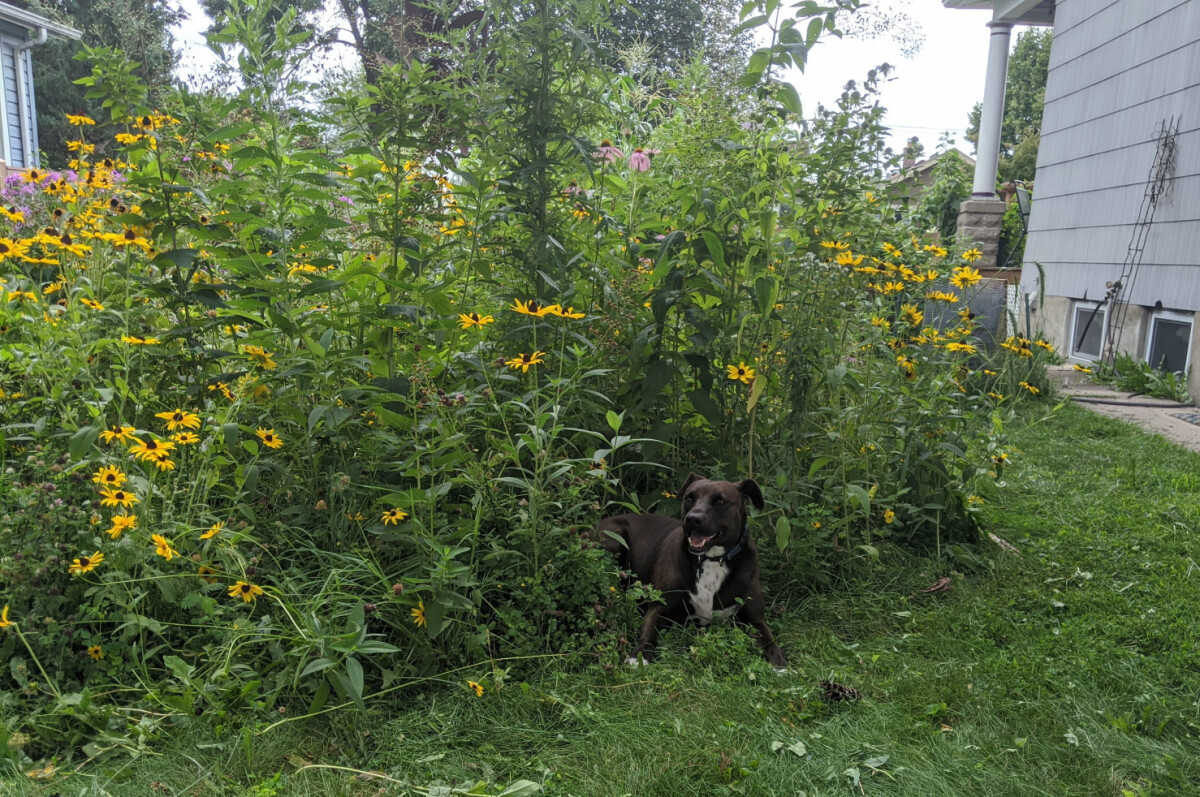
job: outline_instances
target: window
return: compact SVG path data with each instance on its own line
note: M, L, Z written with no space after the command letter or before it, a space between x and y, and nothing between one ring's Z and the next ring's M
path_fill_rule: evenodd
M1151 366L1167 372L1187 373L1190 363L1190 346L1193 328L1191 315L1167 311L1158 311L1151 317L1149 338L1146 359Z
M1106 321L1106 309L1098 304L1077 302L1073 309L1072 328L1069 348L1071 357L1095 360L1100 358L1104 341Z

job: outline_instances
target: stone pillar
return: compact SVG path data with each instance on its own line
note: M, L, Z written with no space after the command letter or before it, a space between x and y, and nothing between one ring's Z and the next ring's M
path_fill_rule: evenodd
M981 107L980 125L976 150L977 154L972 192L974 197L995 197L999 153L1003 117L1009 47L1012 23L992 21L987 24L991 31L983 101Z
M974 197L960 204L955 239L956 245L966 248L973 246L979 249L984 256L976 264L986 276L993 276L998 265L999 244L1006 204L1003 200L996 198L994 192L991 198Z

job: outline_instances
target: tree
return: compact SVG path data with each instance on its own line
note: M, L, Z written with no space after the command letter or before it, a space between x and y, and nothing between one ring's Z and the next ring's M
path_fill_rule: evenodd
M1009 60L1005 97L1005 107L1001 130L1001 142L998 175L1001 182L1016 180L1032 181L1035 173L1050 51L1053 34L1050 28L1031 28L1019 34ZM977 103L970 113L967 139L977 146L982 106Z
M173 69L177 61L169 28L184 18L183 12L168 0L37 0L28 4L29 10L51 18L62 20L83 33L82 43L95 47L107 46L121 49L128 59L139 64L135 72L149 89L152 105L171 84ZM65 143L79 132L66 123L65 115L83 113L103 122L107 114L97 101L84 99L85 89L73 81L90 74L90 66L73 58L80 46L79 42L52 39L37 50L32 62L40 146L50 166L63 165L70 159Z

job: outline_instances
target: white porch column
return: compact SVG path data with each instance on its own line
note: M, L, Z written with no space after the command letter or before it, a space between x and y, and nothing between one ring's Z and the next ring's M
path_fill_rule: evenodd
M996 198L995 192L1003 115L1009 47L1012 23L1008 22L992 21L987 24L991 31L984 93L977 146L977 154L973 185L973 198Z

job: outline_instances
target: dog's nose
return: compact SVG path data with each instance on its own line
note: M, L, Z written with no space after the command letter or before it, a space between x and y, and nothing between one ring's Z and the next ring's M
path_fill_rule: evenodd
M685 530L690 530L702 525L704 519L702 514L693 512L685 515L683 522Z

